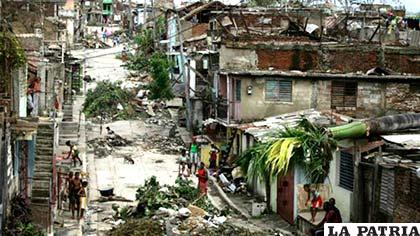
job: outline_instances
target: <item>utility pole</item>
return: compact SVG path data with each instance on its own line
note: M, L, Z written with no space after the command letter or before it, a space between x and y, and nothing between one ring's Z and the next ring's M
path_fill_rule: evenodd
M146 10L147 12L147 0L144 0L143 11L143 20L142 29L144 30L146 26L145 24L146 24L147 15Z
M153 35L154 43L155 51L158 47L158 42L159 40L157 38L157 33L156 26L157 28L156 20L155 11L154 0L151 0L152 11L153 23Z
M191 118L192 110L190 98L190 87L189 83L190 83L188 74L187 76L186 74L183 47L183 41L181 29L181 26L178 13L176 13L175 8L175 3L174 6L174 11L176 15L177 31L179 32L177 32L179 39L180 44L181 66L182 74L184 78L183 80L185 84L185 89L184 87L185 92L186 104L186 124L187 130L192 131L192 122Z
M131 0L128 0L128 4L129 14L128 13L129 21L129 31L130 37L132 37L133 29L133 19L132 15Z

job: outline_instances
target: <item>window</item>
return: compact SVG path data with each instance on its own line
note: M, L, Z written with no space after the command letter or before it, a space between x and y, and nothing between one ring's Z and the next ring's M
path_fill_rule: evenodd
M392 169L382 168L382 174L380 190L380 200L379 209L383 212L388 214L391 215L393 214L394 204L394 185L395 187L394 180L394 170Z
M241 80L237 79L235 81L235 97L236 101L241 101Z
M352 191L353 191L354 174L353 155L345 152L340 152L339 171L339 186L347 190Z
M354 109L357 105L357 82L332 81L331 102L331 108L335 109L336 108L354 107Z
M266 81L265 94L265 100L268 101L292 102L292 81L290 80L268 80Z

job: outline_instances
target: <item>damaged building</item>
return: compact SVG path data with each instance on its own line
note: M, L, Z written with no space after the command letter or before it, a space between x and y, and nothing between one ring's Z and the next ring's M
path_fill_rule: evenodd
M229 160L234 160L263 138L261 134L292 124L302 116L331 125L395 114L420 112L420 49L415 31L402 25L405 12L399 9L393 9L394 15L389 15L392 7L385 5L362 4L358 10L350 13L326 8L252 8L244 6L231 6L218 2L194 3L180 9L175 13L168 11L168 35L177 35L168 39L168 54L176 65L170 78L180 83L174 86L187 105L186 117L192 125L202 129L202 138L207 140L201 151L201 156L207 156L212 142L229 154ZM409 160L394 163L392 167L382 161L370 169L369 181L362 167L353 164L365 161L364 156L389 148L381 136L370 139L360 139L349 141L356 143L342 146L334 155L329 176L333 194L345 222L410 222L407 216L418 218L420 212L411 210L405 215L398 215L402 208L420 204L410 202L410 197L395 205L388 202L382 194L398 194L404 191L397 188L389 189L379 183L381 178L395 178L395 182L408 181L414 173L416 157L404 158ZM301 207L297 198L298 187L306 182L301 170L296 169L291 176L280 177L271 184L271 209L291 224L296 224L301 234L307 234L309 220L300 214ZM255 180L251 185L256 194L266 196L264 184ZM373 181L371 171L383 168L383 174L376 173ZM363 199L370 199L368 203L361 205L356 204ZM287 182L287 193L284 192L283 182ZM393 174L386 174L390 167ZM405 188L417 188L414 184ZM366 182L373 185L359 185ZM371 209L362 212L369 205Z

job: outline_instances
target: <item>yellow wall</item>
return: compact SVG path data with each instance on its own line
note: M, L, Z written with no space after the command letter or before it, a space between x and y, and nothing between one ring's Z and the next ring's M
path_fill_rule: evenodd
M208 169L209 165L209 161L210 155L211 144L210 143L206 145L201 145L200 148L200 153L201 161L204 162L205 165ZM216 147L220 149L222 143L219 142L215 142ZM217 164L219 163L219 160L221 156L221 154L219 151L218 155Z

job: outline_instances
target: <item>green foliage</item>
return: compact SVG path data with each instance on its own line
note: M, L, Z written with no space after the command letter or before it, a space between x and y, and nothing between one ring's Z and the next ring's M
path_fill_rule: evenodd
M177 179L174 186L160 185L155 176L153 176L146 180L144 185L138 188L136 198L138 202L137 211L137 216L141 217L153 215L160 207L169 208L177 210L179 206L185 207L192 203L208 211L215 211L215 208L210 203L206 197L198 198L198 191L191 180Z
M150 60L150 68L151 66L150 72L152 76L153 80L148 86L151 93L150 98L152 99L169 100L174 98L172 91L172 89L169 78L169 73L170 63L164 54L155 53Z
M112 229L109 233L110 236L139 236L154 235L158 236L159 235L163 235L164 231L162 227L157 221L152 219L143 218L141 219L134 219L130 220L123 224L117 227Z
M10 214L7 218L6 224L3 230L3 234L7 236L17 236L15 235L24 236L42 236L43 234L31 221L31 212L29 206L21 196L17 195L12 198L11 203L11 210Z
M119 118L124 119L134 115L134 110L131 103L130 103L132 95L128 90L121 88L121 83L113 83L105 81L100 81L97 85L94 90L89 90L86 96L85 102L83 107L83 111L87 117L95 117L103 115L105 119L106 118ZM118 110L118 104L121 104L123 106L123 110Z
M333 152L337 145L335 140L329 136L325 130L312 124L307 119L302 119L297 127L293 128L287 128L283 131L273 133L268 141L264 143L260 143L247 150L237 161L248 178L252 179L256 176L266 180L268 176L273 177L286 174L290 166L297 165L302 166L308 179L313 183L322 183L328 175L329 169L329 164L333 157Z
M140 33L136 35L133 41L136 49L137 50L135 54L128 54L128 62L124 66L131 70L135 70L143 72L150 72L149 64L151 63L150 60L158 51L158 48L155 48L154 33L154 29L143 29ZM165 32L165 20L163 17L159 17L156 22L156 40L159 40Z
M26 61L26 59L24 51L18 39L12 33L8 32L0 32L0 61L2 65L6 65L9 70L12 70L18 68L23 65Z
M251 0L249 4L251 5L249 6L256 7L269 7L274 6L278 3L277 2L276 0Z
M22 66L26 61L25 54L23 49L19 41L15 36L15 35L9 32L4 31L0 33L0 87L2 92L5 92L5 89L10 85L8 85L11 78L11 72L16 69Z

